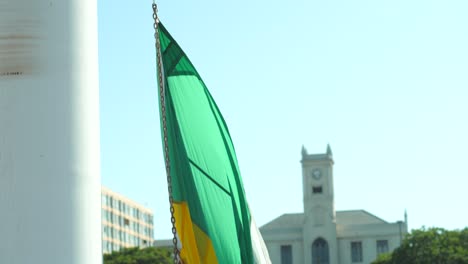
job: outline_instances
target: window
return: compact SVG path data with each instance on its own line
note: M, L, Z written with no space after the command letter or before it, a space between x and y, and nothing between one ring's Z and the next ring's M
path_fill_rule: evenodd
M290 245L282 245L281 248L281 264L291 264L293 263L292 258L292 246Z
M131 223L130 222L129 219L125 218L124 219L124 225L127 226Z
M389 252L388 241L389 240L377 240L376 245L377 251L377 255L381 255L380 254Z
M351 242L351 258L353 263L358 263L363 261L362 243L363 242L360 241L356 242Z
M108 241L102 240L102 248L104 252L102 253L106 253L106 252L107 244L106 246L107 242Z
M313 186L313 187L312 189L314 194L322 193L322 186Z
M318 238L313 242L312 247L312 263L315 264L329 264L329 252L328 243L322 238Z

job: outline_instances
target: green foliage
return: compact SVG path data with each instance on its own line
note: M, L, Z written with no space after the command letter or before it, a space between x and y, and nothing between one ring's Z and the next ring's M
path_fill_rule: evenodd
M384 254L380 254L377 259L373 262L371 263L374 264L389 264L393 262L391 262L392 256L390 253L386 253Z
M131 248L123 249L119 251L104 255L104 264L168 264L173 263L172 254L171 250L166 248L159 248L149 247L143 249L135 248Z
M424 264L428 263L435 264L464 264L468 263L468 229L451 231L440 228L421 228L423 229L414 230L404 238L401 246L395 250L392 254L380 256L372 264Z

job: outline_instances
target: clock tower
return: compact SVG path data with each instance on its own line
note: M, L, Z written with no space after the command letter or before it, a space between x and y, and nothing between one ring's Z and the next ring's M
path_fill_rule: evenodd
M304 246L304 257L305 263L333 264L338 262L337 255L336 216L334 205L333 170L333 166L334 162L330 145L328 145L326 153L320 154L308 154L307 150L303 146L302 151L302 172L303 182L304 222L303 232Z

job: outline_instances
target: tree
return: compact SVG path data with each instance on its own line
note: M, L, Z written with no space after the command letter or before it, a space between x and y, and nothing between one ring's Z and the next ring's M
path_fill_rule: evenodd
M149 247L144 249L134 248L128 248L108 254L104 254L104 264L168 264L173 263L172 252L170 249L164 248L159 248Z
M389 264L393 263L391 261L392 255L389 253L383 253L385 254L380 254L377 259L372 262L372 264Z
M399 248L398 248L391 254L382 255L373 262L373 264L423 264L427 263L442 264L463 264L468 263L468 229L450 231L440 228L431 228L427 229L423 227L422 229L414 230L406 236Z

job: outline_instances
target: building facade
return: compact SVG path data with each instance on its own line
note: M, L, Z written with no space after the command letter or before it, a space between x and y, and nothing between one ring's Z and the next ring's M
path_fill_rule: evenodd
M135 247L148 247L153 245L153 215L152 211L121 195L112 191L106 187L102 187L101 191L102 201L102 246L104 254L114 251L118 251L122 248Z
M266 244L273 264L309 263L314 264L340 264L369 263L376 259L379 254L392 251L400 245L402 237L407 233L407 218L405 212L405 221L399 221L395 223L390 223L370 213L363 210L335 211L334 204L333 167L334 163L330 146L328 146L325 154L308 154L305 148L302 149L302 167L303 189L304 213L285 214L271 221L260 228L263 237Z

